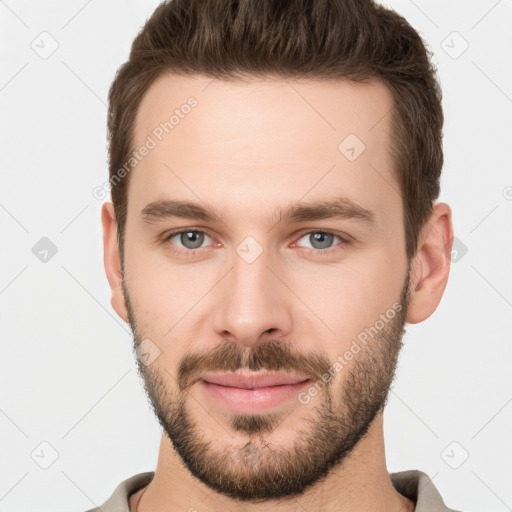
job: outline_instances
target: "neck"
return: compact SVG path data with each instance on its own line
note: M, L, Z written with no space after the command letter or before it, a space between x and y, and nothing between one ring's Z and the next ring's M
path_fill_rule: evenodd
M162 435L157 466L154 477L150 484L130 497L130 511L145 512L156 510L163 512L173 512L177 510L208 510L212 512L222 512L235 509L240 512L302 512L306 510L315 510L319 512L331 512L343 510L362 512L413 512L415 507L413 502L396 491L392 484L385 462L382 413L379 413L370 427L367 434L341 464L331 470L326 477L301 495L287 500L276 500L251 504L237 501L215 492L193 477L183 464L167 436Z

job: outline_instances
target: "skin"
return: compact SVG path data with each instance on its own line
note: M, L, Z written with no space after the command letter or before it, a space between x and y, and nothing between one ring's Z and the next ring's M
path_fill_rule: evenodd
M347 391L375 371L371 389L388 391L400 345L400 323L420 323L436 311L448 280L453 232L450 206L436 202L411 263L406 259L402 201L389 150L391 96L385 86L377 81L360 85L348 81L262 80L227 82L199 76L181 77L168 74L160 77L145 94L136 118L135 147L139 147L156 126L193 95L199 103L130 173L123 277L112 203L103 204L104 260L115 312L133 328L135 345L148 338L161 352L150 366L138 365L154 405L159 405L164 428L176 416L179 399L210 450L189 453L207 465L210 456L227 455L226 464L216 467L216 474L248 480L270 466L272 452L284 453L294 461L296 443L308 435L314 439L315 427L327 419L321 413L329 398L334 417L348 420L339 439L357 427ZM131 511L138 503L138 512L187 510L290 511L414 511L414 503L395 490L386 469L382 411L369 415L370 401L360 403L372 420L365 433L322 478L302 490L277 499L237 499L213 488L191 473L164 430L162 437L154 481L130 498ZM234 429L233 414L203 394L196 381L180 394L178 367L186 355L196 355L204 365L212 353L224 342L242 356L263 349L270 339L298 352L301 364L320 356L332 363L349 349L353 339L399 301L409 276L410 301L386 344L379 336L335 374L327 388L305 404L293 400L274 409L275 416L260 417L265 428L253 433ZM300 202L313 202L342 195L374 213L374 223L338 218L276 223L275 209ZM142 209L153 201L172 198L213 206L225 222L168 218L149 223L140 218ZM181 227L207 232L204 243L188 257L179 236L165 240L171 231ZM357 135L367 147L355 161L349 161L337 147L350 132ZM309 234L331 230L352 241L344 246L335 236L328 249L314 249ZM262 253L250 264L235 251L248 235L259 243ZM241 456L244 445L261 465L252 466Z

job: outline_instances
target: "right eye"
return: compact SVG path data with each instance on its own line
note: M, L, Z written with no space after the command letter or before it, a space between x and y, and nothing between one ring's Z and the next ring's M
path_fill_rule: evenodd
M166 237L164 241L172 244L185 251L193 251L196 249L201 248L201 246L206 239L211 239L205 232L197 230L188 229L186 230L182 230L171 233ZM172 242L175 238L178 242Z

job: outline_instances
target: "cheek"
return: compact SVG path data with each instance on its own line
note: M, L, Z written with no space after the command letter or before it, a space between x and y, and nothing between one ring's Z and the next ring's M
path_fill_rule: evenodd
M210 265L209 271L206 266L184 264L180 265L173 264L164 258L161 251L146 251L139 249L133 251L127 259L125 264L127 285L140 332L146 337L154 339L162 343L168 343L170 339L182 339L184 331L192 326L199 331L199 325L195 322L191 322L191 318L196 318L201 309L202 301L219 278Z
M172 280L162 269L154 268L148 272L140 271L134 273L128 283L132 302L138 320L150 326L154 331L161 332L163 325L173 326L190 308L198 287L183 286L183 281L174 275Z
M344 350L361 331L372 325L398 301L403 284L405 264L384 249L367 254L336 266L311 266L296 273L291 282L295 282L294 291L307 307L308 311L303 317L304 329L310 329L313 321L317 335L322 333L326 340L332 340L332 346L337 352L334 357Z

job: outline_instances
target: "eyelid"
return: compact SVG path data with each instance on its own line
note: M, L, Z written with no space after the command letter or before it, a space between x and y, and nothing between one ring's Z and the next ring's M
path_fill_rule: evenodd
M165 233L162 238L162 242L165 243L170 241L170 239L180 234L191 232L203 234L214 240L216 239L206 229L200 228L189 227L187 228L179 228ZM187 251L196 252L200 249L204 249L207 247L201 247L197 249L178 248L181 251Z
M301 231L295 236L297 240L308 234L319 233L330 234L339 237L343 242L350 243L354 239L346 233L336 231L336 230L318 228L314 229L305 229Z
M332 252L345 249L349 245L352 243L352 238L348 235L333 230L325 229L307 229L296 235L296 240L293 244L292 247L296 246L308 253L315 256L323 256L332 255ZM340 239L339 243L325 249L316 249L312 247L306 247L298 245L299 240L306 235L315 233L329 234L339 238Z

